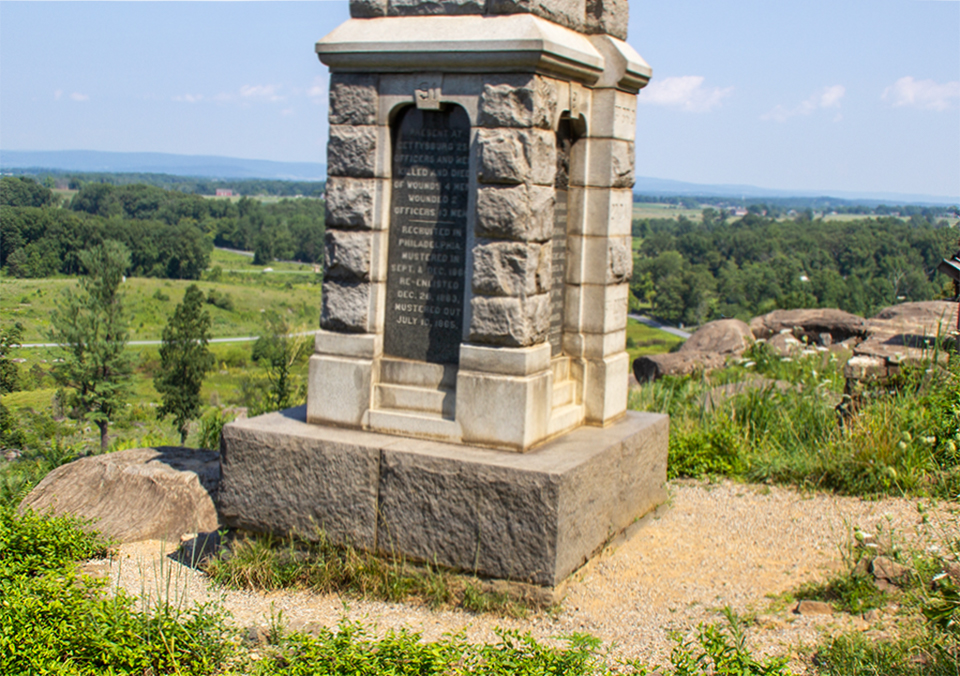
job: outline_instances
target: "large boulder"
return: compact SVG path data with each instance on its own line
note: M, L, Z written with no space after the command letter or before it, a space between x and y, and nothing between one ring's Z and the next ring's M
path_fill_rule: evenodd
M855 347L855 354L885 359L897 363L907 360L918 360L931 355L937 338L948 338L957 327L958 303L946 301L924 301L906 303L888 307L866 322L868 334L867 339ZM941 349L940 357L946 356Z
M766 339L785 330L790 331L798 339L806 338L808 343L822 345L839 342L855 337L863 338L867 332L866 322L862 317L836 309L796 309L794 310L777 310L752 319L749 325L754 337Z
M692 351L682 352L657 354L638 357L633 364L634 375L639 383L651 382L667 375L675 375L680 376L698 372L706 373L724 366L727 355L711 352L696 352Z
M722 319L709 322L696 331L679 349L680 353L693 352L712 352L727 355L740 355L754 342L754 336L749 326L743 321L736 319Z
M156 539L179 542L181 535L188 533L209 533L217 530L219 525L216 507L216 492L220 475L219 454L211 451L174 447L133 449L83 458L57 468L45 477L21 503L20 511L29 508L39 512L70 513L93 520L92 527L110 537L123 542Z

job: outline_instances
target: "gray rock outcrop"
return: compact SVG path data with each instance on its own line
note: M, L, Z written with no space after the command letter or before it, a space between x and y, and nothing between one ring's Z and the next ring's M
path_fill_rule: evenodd
M740 355L754 342L754 336L749 326L743 321L736 319L722 319L709 322L696 331L679 349L679 353L696 352L710 352L728 355Z
M216 507L216 493L220 475L219 454L212 451L175 447L133 449L83 458L54 469L28 495L20 505L20 510L50 511L58 515L68 513L93 520L92 527L110 537L123 542L157 539L178 542L184 533L209 533L217 530L219 525Z
M830 342L840 342L852 337L865 337L867 332L866 322L862 317L836 309L817 308L811 309L777 310L750 320L750 328L756 338L767 339L786 330L791 331L796 338L801 339L806 338L808 343L822 345L827 344L826 335L830 336Z
M636 378L639 383L651 382L667 375L688 375L695 372L701 372L706 373L724 366L727 356L716 353L687 351L672 353L648 355L639 357L633 361L633 371Z

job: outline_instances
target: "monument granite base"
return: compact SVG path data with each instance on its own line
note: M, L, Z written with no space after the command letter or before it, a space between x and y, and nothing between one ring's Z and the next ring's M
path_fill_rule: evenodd
M311 537L321 528L334 540L366 549L394 553L490 577L554 587L590 559L608 540L665 500L668 416L658 414L630 412L609 427L581 427L524 454L308 424L303 406L232 423L223 429L221 482L218 507L222 524L231 528Z

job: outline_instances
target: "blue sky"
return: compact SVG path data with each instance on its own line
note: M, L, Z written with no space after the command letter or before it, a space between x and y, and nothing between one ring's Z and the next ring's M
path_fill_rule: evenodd
M960 195L960 0L633 0L628 40L654 69L654 79L638 100L637 175L703 183L743 183L769 188ZM11 150L63 150L148 151L290 161L325 161L327 70L314 56L313 43L348 18L347 0L284 2L58 2L1 0L0 5L0 148Z

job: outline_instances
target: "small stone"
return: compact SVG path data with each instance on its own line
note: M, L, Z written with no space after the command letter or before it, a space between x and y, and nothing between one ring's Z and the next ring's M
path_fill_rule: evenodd
M327 179L326 190L326 223L327 227L334 226L370 229L374 228L373 211L374 198L376 189L376 179L358 179L332 176Z
M549 280L549 269L543 270L543 265L549 266L550 257L544 255L543 246L537 244L495 241L479 243L473 250L473 272L472 281L474 293L487 296L524 296L547 292L548 288L543 287L544 281Z
M352 18L370 18L386 16L388 3L387 0L350 0L349 6L350 8L350 14Z
M477 236L482 237L527 241L545 242L549 240L553 231L554 199L553 190L547 187L521 185L507 187L493 186L483 187L478 191L477 204Z
M556 88L551 81L539 76L518 76L505 76L502 84L485 84L481 95L479 107L479 126L490 127L536 127L548 129L552 127L558 104L558 97Z
M626 40L629 15L629 5L628 0L586 0L586 8L584 32L588 34L607 34L622 40Z
M372 234L368 232L345 231L328 229L325 234L325 252L326 258L325 277L355 282L360 281L369 281L372 246Z
M878 556L873 561L871 567L871 571L879 588L884 589L880 584L885 583L894 586L898 586L906 582L910 575L910 570L906 567L884 556Z
M471 301L472 314L470 329L470 342L511 347L524 347L544 342L549 325L549 293L525 298L491 298L476 296Z
M874 623L878 621L880 617L879 609L872 609L862 614L863 620L869 623Z
M361 178L370 178L374 176L377 132L374 126L331 125L327 151L328 175Z
M329 102L329 124L334 125L373 125L376 121L378 101L377 85L379 79L374 75L345 73L333 73L331 79Z
M348 283L325 279L323 284L322 303L321 327L326 330L351 333L366 333L368 328L368 311L370 299L370 284L362 282L356 283Z
M832 615L834 611L833 607L828 603L810 600L803 600L799 602L794 611L795 614L804 615Z

